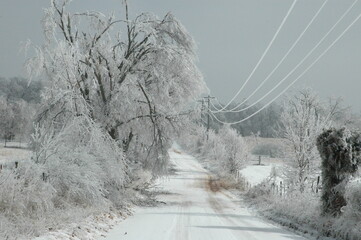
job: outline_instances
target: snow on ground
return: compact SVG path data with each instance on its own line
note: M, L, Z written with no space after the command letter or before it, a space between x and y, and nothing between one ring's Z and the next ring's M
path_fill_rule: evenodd
M284 159L276 158L272 158L264 156L262 156L262 160L261 165L258 165L258 156L254 155L251 155L251 159L247 166L238 172L243 176L250 186L254 186L259 184L263 181L270 177L273 168L279 169L280 168L284 165ZM276 178L277 182L282 181L282 179L278 177Z
M254 186L261 183L263 181L269 177L272 169L273 165L267 165L269 166L261 165L250 165L244 168L245 169L240 170L240 173L246 180L251 186Z
M20 144L16 143L10 143L12 147L9 147L5 148L2 143L0 146L0 164L8 163L9 162L20 161L24 160L29 159L31 155L31 151L30 151L27 149L22 148L18 148L16 147ZM26 145L24 144L20 145L22 146Z
M64 229L54 231L50 231L46 234L39 237L32 239L35 240L82 240L99 239L105 237L108 232L116 225L120 222L124 220L125 216L114 214L116 213L106 213L96 216L91 216L87 218L82 222L78 223L74 223L70 225Z
M158 200L165 203L161 206L144 208L137 208L134 215L119 224L112 230L109 233L106 240L118 240L122 239L127 240L195 240L234 240L238 239L257 240L283 240L287 239L296 240L306 239L272 224L254 215L239 201L238 197L228 191L219 188L216 181L211 176L193 157L183 153L178 149L172 149L170 152L172 162L175 166L176 174L163 179L159 183L163 188L163 195L158 196Z

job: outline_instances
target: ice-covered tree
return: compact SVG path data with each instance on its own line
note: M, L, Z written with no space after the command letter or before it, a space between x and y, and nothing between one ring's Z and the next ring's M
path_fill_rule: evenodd
M152 14L143 13L130 20L126 3L124 20L115 20L114 16L109 16L96 12L72 13L68 11L70 0L54 0L46 10L43 21L46 43L40 47L36 47L36 57L29 59L27 67L31 75L40 75L44 80L46 87L42 95L41 106L37 118L31 144L33 150L32 161L25 161L16 169L5 168L0 175L0 184L5 194L0 194L0 221L5 228L13 231L1 231L0 236L5 232L6 237L30 232L37 235L36 229L57 228L63 216L72 216L72 221L81 215L86 216L91 213L101 213L105 210L123 207L134 198L134 191L145 181L131 182L138 176L147 176L147 180L163 171L168 159L167 150L175 133L187 123L184 119L187 115L192 102L206 88L201 75L195 64L194 42L181 24L170 13L160 19ZM150 170L144 175L143 168ZM0 114L0 118L11 114ZM31 226L32 222L38 226ZM0 108L5 105L0 103Z
M212 171L223 176L231 177L233 178L237 176L238 171L243 167L248 155L248 147L242 136L234 129L227 125L224 126L217 132L211 129L208 133L208 139L206 129L202 124L192 123L194 124L189 124L189 128L184 130L177 141L188 151L190 151L202 160L207 167Z
M291 167L297 171L297 183L301 192L304 191L305 186L305 182L310 173L317 169L319 164L318 158L319 158L316 146L316 138L321 133L324 128L328 128L331 124L331 119L337 107L337 104L330 107L324 105L320 100L316 94L309 89L305 89L300 91L297 95L288 99L284 104L284 108L281 117L281 126L282 132L281 136L285 138L290 152Z
M37 57L29 61L28 67L32 74L44 73L50 84L44 95L44 104L38 120L60 124L75 116L85 115L90 117L116 141L120 144L131 160L138 162L144 167L159 172L167 161L167 151L172 135L177 128L177 121L180 115L185 114L188 106L206 87L195 63L195 45L192 38L178 20L170 12L161 19L150 13L142 13L131 20L126 1L124 5L125 15L123 19L116 19L114 15L107 16L98 12L71 13L68 9L70 1L64 0L57 1L53 0L50 7L46 9L43 21L44 31L47 41L43 47L36 48Z
M225 125L219 130L218 136L221 140L225 147L225 154L222 158L223 166L227 173L234 175L236 175L238 171L242 168L246 160L248 151L247 146L245 142L242 137L238 134L236 130L231 128L230 126Z

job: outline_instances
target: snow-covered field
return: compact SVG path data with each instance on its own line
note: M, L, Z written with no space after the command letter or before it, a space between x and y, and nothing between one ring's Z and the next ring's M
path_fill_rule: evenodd
M254 155L250 155L250 160L244 168L239 171L239 172L243 178L244 177L247 183L252 187L259 184L263 181L269 178L273 168L279 169L280 168L284 165L284 160L279 158L273 158L262 156L261 165L258 165L258 156Z
M263 155L261 157L261 165L258 165L259 161L259 155L253 154L248 155L248 161L246 162L246 166L239 172L245 179L251 187L259 184L270 176L273 167L274 168L278 169L285 165L285 159L277 157L271 157ZM279 138L244 137L248 147L251 151L257 147L264 145L271 144L275 146L279 146L282 149L286 149L285 143L283 139Z
M251 186L254 186L261 183L263 181L270 175L273 165L248 165L248 166L241 170L240 173L246 180Z
M300 240L304 238L267 222L252 214L250 210L245 207L235 195L228 191L219 188L216 181L211 177L210 173L203 168L192 156L182 153L177 149L172 149L170 152L172 162L175 166L176 170L176 174L159 181L159 185L164 193L158 199L165 203L159 207L137 208L134 215L122 222L110 231L106 239L111 240L127 239L142 240L160 239L165 240L177 239L182 240L193 239L203 240L250 239L260 239L258 240L273 239L280 240L285 239Z
M20 161L28 159L31 155L31 151L28 150L23 148L14 148L18 146L19 146L19 143L12 143L9 145L13 147L10 148L10 147L5 148L3 144L0 145L0 164L2 164L15 161ZM21 146L23 146L26 144L22 144Z

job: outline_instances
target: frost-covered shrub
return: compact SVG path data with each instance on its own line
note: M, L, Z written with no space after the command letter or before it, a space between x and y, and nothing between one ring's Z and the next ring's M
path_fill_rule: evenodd
M14 216L18 215L20 218L23 214L29 217L37 217L42 213L53 207L50 201L55 194L55 189L49 184L43 181L42 180L42 169L37 165L31 162L24 162L15 169L2 169L0 176L0 185L3 193L0 196L0 212L7 214L14 214ZM10 193L12 194L5 194Z
M361 135L354 133L345 128L337 129L332 128L323 132L317 139L317 147L322 158L322 178L323 188L322 192L323 214L339 215L342 207L346 205L346 200L344 196L345 192L345 188L352 174L356 172L359 164L361 163Z
M294 191L286 195L282 195L273 191L270 184L266 182L253 187L246 193L246 200L248 203L256 206L260 214L284 226L306 233L317 236L324 231L324 224L328 220L320 217L320 202L318 196L310 192L304 192ZM332 222L328 222L330 226L332 229Z
M253 187L247 192L247 196L253 199L259 198L261 197L267 199L269 198L272 192L272 190L271 186L268 182L264 182L262 183L257 185Z
M192 124L190 124L187 129L184 130L186 131L182 131L181 135L177 140L183 147L185 149L197 155L201 153L203 145L207 135L206 130L206 128L200 125Z
M72 204L84 206L98 205L102 205L111 200L118 200L110 198L110 194L114 195L114 191L121 195L121 191L127 179L125 172L125 164L123 155L121 149L105 134L101 130L98 126L87 118L79 116L73 119L57 133L46 131L43 129L37 129L34 139L34 146L41 146L35 149L34 156L34 160L42 166L46 179L56 190L56 196L54 200L58 207L62 207L67 204Z
M336 218L328 216L321 216L322 204L319 200L319 195L308 192L299 193L299 191L295 191L291 194L284 195L274 194L268 190L267 185L257 185L249 190L246 194L246 200L248 203L256 206L260 214L272 220L297 231L312 235L316 238L324 239L322 236L332 237L332 239L345 240L359 240L361 235L361 224L359 212L353 211L353 207L351 205L347 205L343 214ZM353 200L350 199L351 203L354 199L356 204L360 201L359 194L360 190L359 183L355 184L352 184L347 187L346 196L347 200L352 195Z
M221 140L225 148L225 155L221 157L223 158L222 165L222 169L224 169L226 173L237 174L238 170L240 170L243 166L248 154L248 149L246 144L242 137L238 134L236 130L231 128L228 126L223 126L218 133L218 136Z
M220 166L221 161L225 159L222 158L226 155L226 147L219 137L214 131L210 130L208 134L208 139L206 139L201 147L201 155L205 160L213 163L217 163L217 167L213 165L213 167L219 168Z
M345 193L345 197L347 205L341 209L342 213L337 219L335 219L334 229L337 233L337 237L342 238L348 240L359 240L361 235L361 180L359 179L351 182L347 184Z
M122 149L95 123L85 116L81 115L67 120L62 126L49 124L45 126L36 126L33 136L33 155L31 159L21 162L18 168L14 169L7 168L2 170L0 176L0 185L3 192L0 196L0 205L1 227L5 235L4 239L8 236L15 236L19 235L32 236L47 228L56 228L61 221L72 216L72 222L80 216L84 217L91 212L103 211L112 207L117 208L125 206L128 197L124 187L129 181L129 176L126 172L127 162L123 155Z
M0 199L0 238L3 239L14 236L17 234L26 234L34 230L34 226L33 219L41 219L48 213L54 211L54 205L52 200L56 193L54 187L50 184L42 180L42 168L38 165L32 162L22 162L17 169L2 169L0 176L0 186L1 190Z
M208 135L204 127L194 124L192 124L188 130L179 137L178 141L186 150L196 154L199 159L203 161L204 165L211 171L224 176L231 174L232 178L236 176L238 171L242 168L245 161L248 155L248 148L242 137L233 129L228 126L223 126L217 134L214 130L209 130Z
M347 184L345 196L347 203L344 214L359 221L361 221L361 180L360 180L349 183L348 186Z

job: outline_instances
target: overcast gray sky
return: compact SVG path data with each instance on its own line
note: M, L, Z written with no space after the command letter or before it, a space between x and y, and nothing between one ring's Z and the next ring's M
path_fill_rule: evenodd
M199 67L203 73L206 81L212 94L224 102L230 100L251 72L281 22L292 2L292 0L140 0L128 0L133 15L144 11L153 12L161 17L170 11L182 22L195 39L198 45ZM310 86L324 98L342 96L346 104L351 106L360 113L361 107L361 19L350 30L334 47L331 51L302 78L298 82L295 87ZM37 44L41 44L43 39L40 22L43 8L48 6L50 0L0 0L0 76L6 77L19 76L24 76L22 68L25 59L24 55L19 53L20 42L30 39ZM300 0L297 4L272 48L259 69L241 94L241 98L246 97L267 75L284 55L322 4L324 0ZM288 73L312 48L338 19L354 0L330 0L323 11L297 47L273 77L251 101L255 100L266 92ZM120 18L123 13L122 5L120 0L74 0L70 7L75 11L94 10L106 13L115 12ZM322 46L321 51L326 48L347 26L361 11L361 0L349 15ZM305 63L303 70L318 55L320 51L316 51L314 56ZM279 91L264 100L266 101L276 95ZM289 79L287 83L292 81L294 77Z

